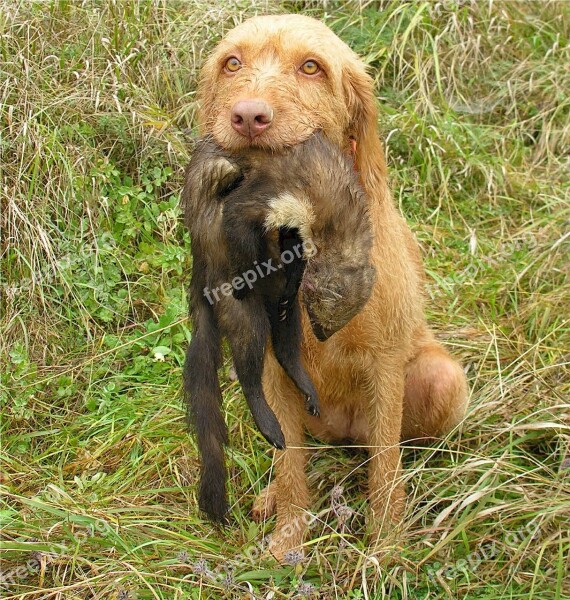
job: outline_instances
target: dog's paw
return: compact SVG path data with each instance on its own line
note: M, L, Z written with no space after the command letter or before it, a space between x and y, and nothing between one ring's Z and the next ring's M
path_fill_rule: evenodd
M304 551L302 547L303 537L302 533L297 531L293 534L286 526L273 533L270 537L268 545L268 549L272 556L281 564L296 565L303 562L305 557Z
M276 511L276 494L275 483L271 483L261 491L261 492L257 497L254 502L251 515L254 521L260 523L272 517Z

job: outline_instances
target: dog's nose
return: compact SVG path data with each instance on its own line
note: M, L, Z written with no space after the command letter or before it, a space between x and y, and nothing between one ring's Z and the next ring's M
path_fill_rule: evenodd
M242 100L235 103L231 111L231 123L233 128L240 134L251 139L259 135L271 125L273 118L273 110L271 106L263 100L252 99L250 100Z

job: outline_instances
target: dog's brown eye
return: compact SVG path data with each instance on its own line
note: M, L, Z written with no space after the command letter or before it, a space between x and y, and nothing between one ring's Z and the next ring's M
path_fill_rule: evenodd
M237 71L241 68L242 64L237 57L231 57L229 58L228 58L224 66L225 70L232 73Z
M320 70L319 64L312 60L308 60L301 66L301 70L304 74L309 75L313 75L317 74Z

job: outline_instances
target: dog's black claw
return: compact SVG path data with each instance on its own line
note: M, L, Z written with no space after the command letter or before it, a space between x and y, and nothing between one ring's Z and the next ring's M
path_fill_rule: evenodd
M279 318L280 322L285 321L287 317L287 312L288 311L284 310L283 311L279 313Z

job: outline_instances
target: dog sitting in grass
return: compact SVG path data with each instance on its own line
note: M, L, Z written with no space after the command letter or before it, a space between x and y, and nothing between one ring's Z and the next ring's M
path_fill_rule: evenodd
M350 158L318 132L301 144L275 154L250 149L237 154L227 153L208 138L199 142L187 170L184 191L186 221L192 240L193 274L189 292L193 334L184 369L186 402L196 430L203 465L198 504L214 520L222 520L227 510L223 445L227 443L227 430L221 411L221 394L216 372L221 360L221 337L227 337L240 383L258 429L271 444L282 450L286 443L279 423L266 401L261 383L265 353L270 350L303 396L308 414L319 416L317 391L303 366L301 355L301 320L303 316L297 293L302 283L302 297L315 336L324 342L360 311L370 296L376 273L369 259L372 236L366 201Z

